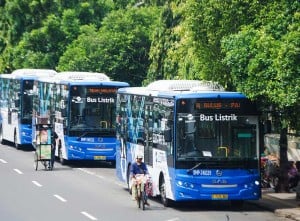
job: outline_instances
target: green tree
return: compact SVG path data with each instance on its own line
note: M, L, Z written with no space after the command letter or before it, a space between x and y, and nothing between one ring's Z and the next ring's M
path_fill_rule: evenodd
M233 82L238 90L243 92L253 99L260 100L263 112L272 107L273 116L279 123L279 131L281 135L280 142L280 156L281 176L280 174L281 191L287 190L287 173L286 169L287 159L287 129L290 128L300 129L297 120L300 97L299 83L300 79L300 69L299 65L300 55L300 44L299 1L293 0L288 1L282 1L270 2L264 7L262 7L253 24L245 26L241 31L236 34L225 37L223 41L223 48L226 55L224 62L230 69Z
M80 34L77 39L73 41L70 45L67 46L66 50L60 58L57 68L57 70L62 71L66 70L81 71L96 71L97 64L94 61L90 60L89 56L97 51L96 48L98 44L98 34L95 27L92 25L85 25L80 28Z
M144 84L147 84L153 81L160 79L171 79L178 74L177 68L178 62L175 61L180 58L176 56L174 60L168 62L168 55L176 52L176 44L179 38L178 34L173 32L175 27L179 23L174 17L174 6L176 9L178 5L167 2L164 6L160 15L160 16L157 28L154 31L154 35L149 53L149 57L151 61L150 65L148 70L147 77L144 81Z
M0 5L0 35L0 72L9 72L16 68L25 67L40 67L54 68L57 64L59 58L65 49L79 34L80 26L92 24L97 27L100 27L102 19L114 8L114 4L112 0L92 0L83 2L78 0L74 1L58 0L46 0L42 1L36 0L11 0Z
M54 69L63 50L63 43L66 36L64 32L62 31L60 18L54 15L50 15L44 23L44 25L42 28L33 30L29 33L25 33L23 39L19 43L13 50L13 58L12 64L15 69L27 67L38 68L50 68Z
M250 24L254 21L256 12L265 2L257 2L234 0L230 1L212 0L189 0L185 1L170 1L165 4L164 11L161 15L160 24L159 28L155 34L155 38L152 44L150 56L152 60L148 75L149 82L155 79L168 78L191 79L204 79L217 81L226 87L232 90L233 86L230 74L230 69L221 62L225 56L221 49L221 42L223 37L239 31L242 25Z
M151 33L156 26L159 12L157 8L129 8L125 10L112 11L103 21L101 28L96 32L94 27L87 27L83 30L81 35L71 44L61 58L57 70L85 70L103 72L107 73L113 80L126 81L133 85L140 85L146 75L149 64L148 54L150 49L151 39Z

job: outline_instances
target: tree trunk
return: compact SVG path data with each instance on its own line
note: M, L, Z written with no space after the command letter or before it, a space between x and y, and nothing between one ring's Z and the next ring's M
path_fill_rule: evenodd
M287 137L287 128L282 128L281 130L279 143L280 147L280 165L279 184L279 192L287 192L289 191L288 184L288 167L287 169L288 163L287 150L288 146Z

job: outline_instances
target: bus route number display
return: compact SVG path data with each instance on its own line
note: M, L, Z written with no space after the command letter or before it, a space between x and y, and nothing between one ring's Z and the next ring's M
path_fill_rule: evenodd
M109 94L114 93L112 94L116 93L117 89L115 88L88 88L88 93L91 94L96 94L100 93L105 94Z
M241 107L241 103L239 102L196 102L195 104L195 108L199 110L200 109L240 109Z

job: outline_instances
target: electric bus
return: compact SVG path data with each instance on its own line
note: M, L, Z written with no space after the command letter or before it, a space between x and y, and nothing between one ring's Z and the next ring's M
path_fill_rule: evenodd
M13 143L16 148L20 148L22 146L31 145L32 136L32 129L31 125L32 121L32 95L33 83L37 78L42 77L47 77L55 75L57 73L53 70L41 69L19 69L14 71L10 74L0 74L0 86L1 90L0 97L0 142L3 143L6 141Z
M37 123L49 123L53 126L53 130L58 137L55 143L56 147L55 154L62 164L72 160L95 160L112 162L115 165L116 129L116 117L115 113L117 89L130 86L125 82L113 81L105 74L101 73L79 72L61 72L51 78L38 79L35 83L35 90L33 122L33 129ZM33 138L33 145L36 142Z
M119 179L128 185L129 191L131 186L130 177L130 165L135 161L138 154L142 154L153 181L153 196L160 196L162 203L166 206L175 201L218 200L228 201L235 206L241 205L246 200L258 200L261 196L260 180L259 141L259 114L254 103L241 93L224 91L224 88L215 82L191 80L160 80L152 83L145 87L131 87L119 89L117 99L117 143L116 174Z

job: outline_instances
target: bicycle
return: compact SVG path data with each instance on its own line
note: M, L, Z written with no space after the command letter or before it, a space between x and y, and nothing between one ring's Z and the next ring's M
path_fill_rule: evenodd
M136 175L135 181L136 182L132 184L136 186L136 197L138 208L145 210L145 206L147 205L148 196L151 196L152 194L152 182L151 177L148 176L143 174L138 174L140 175Z

